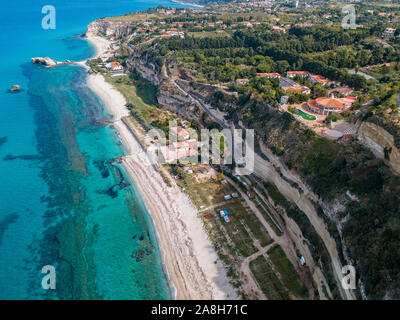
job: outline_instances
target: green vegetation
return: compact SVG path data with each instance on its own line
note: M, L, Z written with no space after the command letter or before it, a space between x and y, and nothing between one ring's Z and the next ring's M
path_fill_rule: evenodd
M218 214L220 210L227 210L231 218L231 222L232 224L239 223L243 222L248 228L254 238L259 241L261 246L264 247L273 242L269 236L268 233L253 212L249 208L245 208L242 202L236 199L235 201L227 203L215 209ZM233 222L232 220L237 220ZM249 241L252 242L252 240Z
M307 289L301 281L299 276L292 264L288 259L280 246L275 246L267 252L267 253L271 260L273 264L279 272L281 276L281 280L282 282L290 292L292 292L298 297L307 298L308 294Z
M268 299L273 300L286 300L291 299L286 289L271 267L268 261L261 255L256 259L250 262L250 268L256 280L264 293Z
M396 27L394 21L399 18L399 4L369 2L357 3L357 23L364 25L354 30L344 30L341 26L342 6L331 0L308 8L293 8L280 2L273 5L272 12L250 8L244 3L240 13L236 12L238 4L207 8L201 13L180 12L166 16L157 15L156 9L149 10L147 14L157 16L152 26L163 29L176 27L185 33L185 40L178 37L160 38L161 30L153 30L134 20L135 27L143 31L133 41L139 53L150 58L159 67L167 66L171 75L183 75L197 93L201 92L212 106L227 113L227 120L255 129L257 138L267 145L289 168L295 170L306 184L329 206L334 201L340 201L344 207L338 215L348 218L342 229L348 253L364 283L368 298L400 297L399 239L400 223L400 179L391 173L388 167L368 150L356 143L340 144L318 136L312 131L299 124L290 113L280 113L277 109L283 94L277 80L258 76L259 72L277 72L283 75L289 70L303 70L318 74L352 88L358 99L351 111L339 115L330 115L327 122L342 119L368 121L378 124L394 136L396 145L400 147L400 138L397 97L400 87L400 38L383 39L382 34L386 27ZM254 251L251 235L268 244L251 220L246 221L246 228L241 222L247 218L245 209L241 218L227 224L214 214L209 220L220 256L227 261L233 261L232 252L244 257ZM300 227L315 259L319 261L335 298L339 297L326 249L305 215L288 202L273 185L267 185L267 191L277 204L283 206ZM127 78L122 80L110 79L124 89L134 115L149 126L166 127L169 115L161 115L161 110L154 106L155 90L147 85L138 88L133 98L124 81L137 81ZM197 206L215 203L220 200L207 194L207 184L201 185L185 178L179 182L192 196ZM311 97L327 96L329 86L311 85L304 79L295 79L299 84L311 86L312 96L293 94L289 96L289 103L299 103ZM286 296L275 277L269 274L270 282L257 278L264 290L273 297ZM338 240L337 229L318 207L319 213L324 216L331 234ZM261 269L263 256L251 265L256 275ZM271 30L274 24L288 26L285 32ZM214 124L205 114L200 122L208 127ZM234 81L239 78L249 78L245 85L236 85ZM259 23L248 27L240 22L253 19ZM219 243L229 242L232 236L232 250L224 248ZM221 85L217 87L200 88L199 83ZM217 26L216 20L221 20L224 26L223 30ZM309 22L308 26L299 25L299 20ZM368 81L359 71L372 77ZM291 288L300 295L301 288ZM368 107L362 105L370 100L372 104ZM376 64L385 64L377 67L365 68ZM391 150L385 150L386 159ZM348 191L355 197L347 197ZM336 241L340 252L340 241ZM138 101L136 95L143 96ZM301 114L306 119L309 115Z

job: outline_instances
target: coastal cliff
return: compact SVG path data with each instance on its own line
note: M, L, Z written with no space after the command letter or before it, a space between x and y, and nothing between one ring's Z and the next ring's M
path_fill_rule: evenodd
M121 21L117 19L107 18L103 18L96 20L91 23L87 26L86 35L92 35L96 36L96 35L108 37L116 37L127 36L132 32L132 28L129 23L125 21Z
M391 134L381 127L371 122L363 122L360 127L358 131L358 140L373 152L377 158L384 159L390 166L393 171L394 172L399 175L400 173L400 150L396 147L395 143L394 138Z
M267 108L263 105L258 118L266 119L267 126L260 127L256 117L252 124L241 122L247 107L257 109L257 105L244 104L240 105L234 95L226 92L221 87L197 83L179 74L169 72L167 64L148 45L145 51L138 46L129 45L132 54L126 59L127 70L137 73L157 87L157 97L159 105L201 125L203 115L207 115L202 105L213 106L213 114L221 113L220 121L226 123L235 123L243 127L256 128L258 141L264 141L256 147L255 174L264 181L274 186L285 201L274 201L277 209L284 221L298 250L306 259L319 294L320 298L341 298L345 299L366 298L364 283L368 284L369 278L363 274L365 262L355 249L359 249L359 239L345 228L349 220L358 221L356 213L366 209L370 196L363 186L364 182L379 181L369 174L383 168L368 150L361 150L363 157L353 156L360 152L358 143L352 150L339 147L334 143L315 137L295 123L288 114L280 114ZM358 132L359 141L373 151L377 158L387 160L394 172L399 172L399 151L395 146L393 137L380 127L364 122ZM99 21L88 28L92 32L113 37L126 34L129 27L120 22L115 25L109 22ZM361 275L358 279L358 291L344 290L341 285L342 266L350 264L356 266ZM310 162L310 167L302 166L306 159L314 159L321 154L321 161L329 161L328 166L345 173L342 180L336 180L334 171L319 172L320 166ZM341 159L334 158L335 150L343 154ZM225 97L216 101L215 96L221 96L222 91ZM284 151L277 155L277 146ZM385 295L384 289L377 296ZM359 158L366 162L360 165ZM354 206L361 208L353 211ZM370 286L368 293L373 291Z
M168 77L162 76L162 72L161 68L158 63L155 62L153 57L147 52L142 52L131 47L132 53L129 57L126 62L128 70L132 72L134 71L138 73L141 77L158 86L161 82L165 81Z
M190 120L199 122L204 112L193 99L209 104L213 95L218 89L217 87L207 86L199 84L191 85L190 81L180 81L177 86L172 79L168 77L168 72L164 64L162 68L154 56L147 51L142 51L134 47L130 46L132 52L126 61L127 67L130 72L135 72L158 87L157 97L159 106L174 112ZM288 201L293 203L306 214L328 252L332 262L332 269L330 277L336 280L336 286L340 287L341 262L337 248L338 246L334 238L330 235L326 224L316 211L314 204L319 202L318 197L309 190L298 176L291 172L284 170L284 166L279 159L273 156L270 150L265 145L262 150L262 156L257 156L257 163L255 172L258 176L275 185ZM307 240L294 220L287 216L283 209L282 213L294 240L301 254L307 258L308 264L321 299L327 299L332 298L332 288L333 282L328 283L323 268L329 268L329 266L322 267L316 256L311 251ZM129 26L120 21L113 21L101 19L91 23L88 27L88 33L110 37L116 37L129 34ZM346 292L342 291L338 294L343 298L346 298ZM301 185L301 190L291 185ZM267 153L269 159L264 159ZM350 294L348 298L355 298Z

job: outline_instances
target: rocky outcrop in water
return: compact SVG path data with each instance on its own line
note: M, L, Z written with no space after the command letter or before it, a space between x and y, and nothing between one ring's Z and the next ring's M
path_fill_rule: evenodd
M68 64L72 64L74 63L69 60L64 61L66 62L60 62L52 59L48 57L35 57L30 59L33 64L37 64L42 65L47 68L52 68L56 66Z
M13 85L10 90L12 92L17 92L21 91L21 87L18 85Z
M54 67L58 65L60 63L48 57L33 57L35 58L31 58L32 63L35 64L39 64L44 66L48 68Z

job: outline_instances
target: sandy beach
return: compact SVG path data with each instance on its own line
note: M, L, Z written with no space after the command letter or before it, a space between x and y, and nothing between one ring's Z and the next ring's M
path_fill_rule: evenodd
M103 101L108 111L113 117L114 125L126 150L127 155L123 158L122 162L130 179L140 194L151 216L155 226L159 246L162 253L163 262L176 299L238 299L236 292L229 282L225 268L219 259L207 235L196 209L187 195L182 192L176 185L168 187L159 172L152 165L147 155L134 135L123 122L121 118L130 114L125 107L126 101L123 95L104 79L102 75L88 74L88 85ZM105 39L88 33L87 38L97 49L97 57L109 48L109 42Z

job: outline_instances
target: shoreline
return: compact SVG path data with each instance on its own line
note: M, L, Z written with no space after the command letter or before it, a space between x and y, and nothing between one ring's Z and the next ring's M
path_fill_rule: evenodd
M202 5L196 4L195 3L187 2L183 0L182 1L178 0L170 0L171 2L183 5L186 5L199 8L203 8L206 6Z
M188 196L176 186L168 187L160 174L151 164L145 152L138 141L135 133L125 125L122 118L129 115L129 111L125 108L126 100L122 94L99 74L88 74L87 82L90 89L98 95L113 118L113 124L126 151L126 155L122 160L122 164L140 195L153 222L164 268L171 291L175 295L174 299L239 299L226 274L226 270L215 251L203 226L202 222ZM96 58L108 49L109 41L104 38L88 33L85 38L96 48L96 55L92 58ZM78 63L89 70L86 61Z

